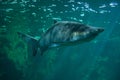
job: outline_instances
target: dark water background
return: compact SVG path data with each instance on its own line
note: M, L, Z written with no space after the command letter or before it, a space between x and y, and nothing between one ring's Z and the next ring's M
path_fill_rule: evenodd
M0 80L120 80L120 25L120 1L118 0L0 0ZM100 34L97 38L90 42L73 46L66 47L62 47L59 49L53 49L48 51L44 56L40 56L38 53L36 57L32 57L27 51L27 47L26 43L21 40L16 33L18 31L29 34L37 38L38 37L48 29L53 23L53 19L60 20L77 21L90 25L98 27L102 27L106 30L104 32Z

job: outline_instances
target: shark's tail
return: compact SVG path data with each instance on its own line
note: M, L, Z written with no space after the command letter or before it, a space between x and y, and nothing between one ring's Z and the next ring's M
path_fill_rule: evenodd
M38 47L38 40L33 37L23 33L19 32L16 33L21 37L19 38L22 38L26 43L27 41L28 48L28 52L32 54L33 54L34 57L37 53L39 48Z

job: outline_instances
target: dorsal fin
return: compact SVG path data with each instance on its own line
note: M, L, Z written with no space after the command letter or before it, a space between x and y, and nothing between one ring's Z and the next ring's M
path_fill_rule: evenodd
M57 20L54 20L54 24L58 22Z

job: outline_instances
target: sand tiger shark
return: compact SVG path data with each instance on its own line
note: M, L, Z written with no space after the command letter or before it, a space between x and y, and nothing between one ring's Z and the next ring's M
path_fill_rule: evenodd
M100 27L95 27L91 26L81 23L73 21L57 21L55 20L53 25L43 34L39 40L38 40L31 36L23 33L21 32L17 32L20 37L30 46L28 50L31 50L34 57L38 52L42 55L46 52L44 51L46 51L51 48L54 48L62 46L67 46L71 45L78 44L91 41L92 40L100 33L104 31L104 29Z

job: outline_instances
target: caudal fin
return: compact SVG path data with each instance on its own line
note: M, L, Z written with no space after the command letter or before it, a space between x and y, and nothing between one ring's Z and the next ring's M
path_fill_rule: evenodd
M26 43L27 41L28 48L28 52L29 52L34 55L32 56L34 56L37 54L38 50L38 40L31 36L20 32L17 32L17 33L21 39L22 38Z

